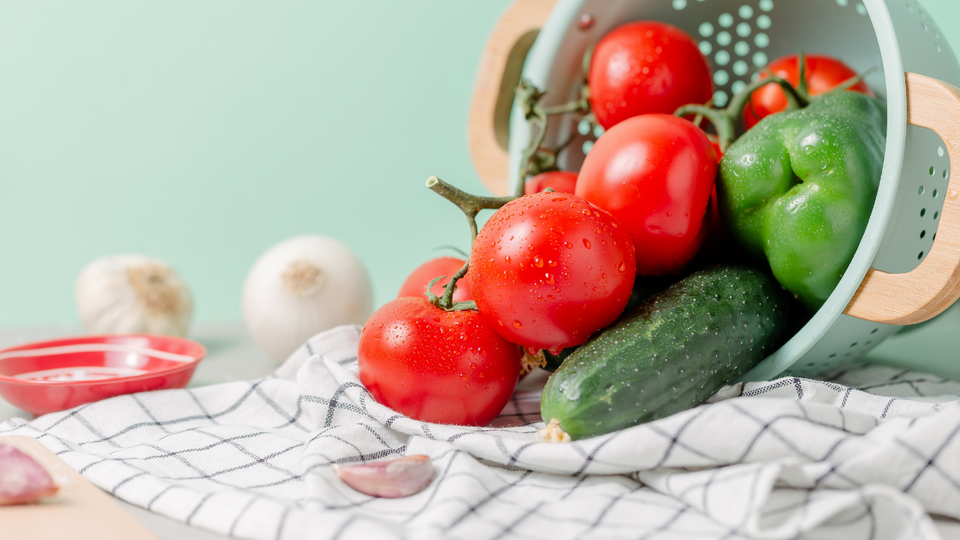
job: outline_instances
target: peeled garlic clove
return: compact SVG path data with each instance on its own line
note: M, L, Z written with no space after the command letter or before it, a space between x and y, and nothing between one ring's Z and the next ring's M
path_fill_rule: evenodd
M318 333L341 325L354 324L362 325L371 314L373 301L370 279L363 264L350 248L335 239L319 235L305 235L288 239L272 247L257 259L245 279L242 294L242 311L247 330L258 347L277 361L283 361L309 338Z
M393 498L404 497L418 493L427 487L431 482L434 472L434 467L429 457L425 455L412 455L393 460L353 465L331 465L341 480L354 489L362 493L376 497Z
M36 501L43 497L53 496L59 489L46 470L31 457L14 447L6 444L0 444L0 505L7 505L31 503Z
M81 320L85 328L92 334L121 334L140 333L185 336L188 330L193 308L190 292L175 271L166 262L140 255L119 255L97 259L87 265L81 272L76 283L76 300Z

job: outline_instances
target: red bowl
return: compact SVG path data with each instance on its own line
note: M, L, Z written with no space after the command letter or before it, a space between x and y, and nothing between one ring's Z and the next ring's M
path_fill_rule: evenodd
M199 362L206 354L205 348L198 343L178 337L147 335L110 335L66 339L33 343L0 350L0 396L19 408L37 415L64 410L83 404L119 395L161 389L182 388L188 383Z

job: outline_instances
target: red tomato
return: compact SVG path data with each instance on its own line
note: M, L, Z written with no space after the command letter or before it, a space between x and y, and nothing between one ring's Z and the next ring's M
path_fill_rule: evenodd
M608 213L571 194L553 193L539 193L515 199L498 210L481 229L473 245L470 260L474 298L480 312L492 327L509 341L531 348L554 349L582 344L594 332L609 325L620 315L629 298L635 277L635 255L629 236Z
M610 212L631 236L636 252L638 274L645 276L665 275L679 270L694 257L702 242L705 231L704 219L714 185L717 168L717 155L706 134L691 122L671 115L654 114L635 117L616 125L599 138L583 162L575 194Z
M592 55L588 72L589 102L598 123L606 129L628 118L643 114L654 113L671 114L682 105L705 103L711 99L714 91L710 67L693 38L678 28L657 21L638 21L623 25L606 34L597 44Z
M410 274L401 287L397 297L419 296L424 297L428 283L439 276L447 276L438 282L431 288L431 292L438 297L442 296L445 287L451 277L456 274L465 263L462 259L451 257L441 257L425 262ZM453 302L469 301L473 299L470 289L470 271L457 282L457 286L453 296Z
M707 134L708 139L716 154L718 165L721 161L723 156L723 151L721 148L718 136L713 134Z
M827 92L856 76L856 72L837 59L824 55L805 55L806 75L810 95L819 95ZM772 114L784 111L788 105L786 97L782 89L777 84L769 84L755 91L751 96L752 112L749 104L745 109L744 114L745 127L749 129L761 119ZM775 60L767 66L769 70L797 87L800 81L798 55L791 55ZM862 81L850 88L850 90L873 96L873 91ZM769 76L765 73L761 73L762 79Z
M704 243L716 252L723 247L727 240L725 231L720 214L716 185L712 188L710 201L708 227ZM712 134L707 134L709 140L717 156L718 165L722 159L723 155L717 136Z
M549 171L537 175L527 181L525 185L525 194L529 195L535 193L541 192L548 188L552 188L556 192L574 194L578 174L574 172L566 171Z
M360 380L378 402L412 418L427 422L467 425L484 425L496 418L511 397L519 379L521 352L519 347L505 340L491 328L475 310L448 312L434 306L421 296L398 298L384 305L371 316L361 332L358 354Z

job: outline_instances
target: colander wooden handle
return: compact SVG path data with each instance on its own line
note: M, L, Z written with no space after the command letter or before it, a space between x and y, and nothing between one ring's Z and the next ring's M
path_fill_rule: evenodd
M944 140L950 159L950 178L938 229L933 245L925 259L912 271L901 274L891 274L870 268L844 313L858 318L881 323L907 325L925 321L940 313L960 297L960 89L944 82L913 73L906 73L907 105L907 120L911 124L932 129Z
M506 195L509 191L508 157L509 121L514 99L514 90L518 83L525 58L537 35L557 0L515 0L502 15L488 39L477 73L468 122L468 138L474 165L481 179L491 192L499 196Z

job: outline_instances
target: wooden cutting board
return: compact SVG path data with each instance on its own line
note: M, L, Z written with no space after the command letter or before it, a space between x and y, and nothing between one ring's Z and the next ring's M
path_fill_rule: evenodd
M120 507L109 494L96 487L35 439L23 436L0 436L0 444L10 444L32 457L48 471L60 488L56 496L44 500L37 504L5 506L0 506L0 528L3 538L39 540L157 540L156 536Z

